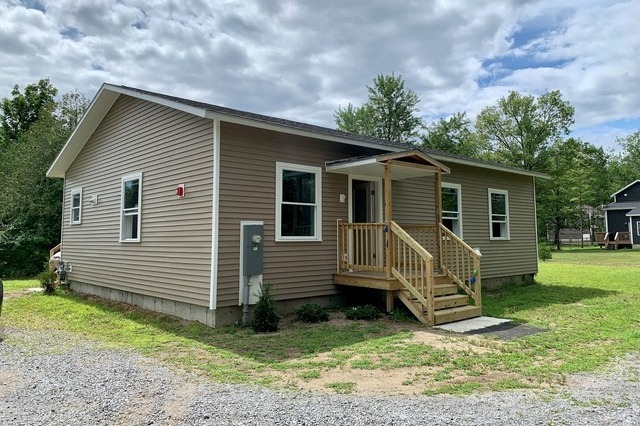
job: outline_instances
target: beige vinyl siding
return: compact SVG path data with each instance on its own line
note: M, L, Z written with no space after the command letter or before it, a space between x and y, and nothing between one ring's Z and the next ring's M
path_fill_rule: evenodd
M289 299L330 295L337 293L331 276L336 270L336 219L348 220L348 202L340 203L339 194L348 195L348 175L325 173L324 161L347 158L376 153L368 150L336 143L290 135L223 122L221 128L219 229L218 307L238 305L239 272L240 220L264 221L264 265L263 282L273 284L276 299ZM291 242L275 241L275 200L276 162L322 167L322 241L301 241Z
M451 174L443 176L443 182L461 184L463 236L466 242L474 248L480 248L482 255L482 277L487 278L503 277L537 273L537 259L534 188L532 177L449 163ZM488 188L508 191L509 223L510 240L490 240Z
M211 121L155 104L122 95L115 103L66 173L63 219L63 259L73 267L69 280L198 305L207 306L209 301L212 225L213 126ZM142 172L141 239L139 243L119 243L120 229L121 177L137 172ZM83 187L82 225L69 225L70 188ZM186 184L186 195L183 199L175 196L177 184ZM90 205L91 195L98 195L98 205Z
M432 225L436 223L435 208L435 181L432 175L431 177L414 178L396 181L392 181L392 212L393 220L400 225L405 224L422 224Z

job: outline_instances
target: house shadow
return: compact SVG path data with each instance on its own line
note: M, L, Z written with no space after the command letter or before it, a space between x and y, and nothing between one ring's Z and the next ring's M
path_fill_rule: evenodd
M140 331L135 331L146 339L157 335L159 346L176 347L167 338L166 333L180 339L185 339L202 344L199 348L212 353L227 351L260 363L273 363L311 356L374 339L397 335L401 338L400 332L415 326L408 322L404 328L401 323L394 327L386 326L384 320L364 321L341 320L314 324L308 324L294 321L290 315L282 319L280 331L273 333L254 333L250 327L234 326L224 326L213 328L197 322L147 310L128 304L112 301L94 296L69 292L57 294L58 296L111 315L135 322ZM94 322L100 322L100 315L95 315Z
M483 291L483 314L487 316L494 316L499 317L506 314L517 316L517 312L546 307L553 305L568 305L581 303L590 299L603 298L611 296L620 292L589 287L558 285L544 285L534 284L525 286L514 284L509 284L499 289Z

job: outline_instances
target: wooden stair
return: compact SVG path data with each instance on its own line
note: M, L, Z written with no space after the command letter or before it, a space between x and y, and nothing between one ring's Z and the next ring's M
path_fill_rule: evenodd
M452 283L451 279L444 275L435 275L436 283L434 287L434 325L442 324L472 318L482 316L482 308L471 305L469 305L469 296L465 294L458 294L458 286ZM407 290L402 289L397 292L399 298L418 319L424 324L429 325L427 308L421 303Z

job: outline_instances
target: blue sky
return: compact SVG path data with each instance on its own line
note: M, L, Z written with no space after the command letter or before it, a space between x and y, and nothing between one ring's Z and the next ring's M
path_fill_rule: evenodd
M507 0L490 2L445 0L298 1L192 0L159 2L152 0L2 0L0 10L0 97L9 96L14 83L22 87L47 76L62 93L78 89L91 99L103 82L127 85L289 119L333 127L333 114L337 107L362 103L368 94L365 87L378 74L398 73L420 97L420 113L427 123L465 110L472 119L485 106L493 105L511 90L534 95L557 89L576 109L573 135L611 150L619 149L614 140L640 130L640 38L636 33L640 1L569 0L564 2Z

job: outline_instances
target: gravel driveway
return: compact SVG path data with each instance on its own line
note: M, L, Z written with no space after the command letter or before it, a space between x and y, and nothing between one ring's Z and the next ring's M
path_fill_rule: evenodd
M460 397L443 396L429 397L370 397L278 392L245 386L210 383L189 373L176 372L133 352L107 349L62 333L35 332L0 328L0 334L5 340L0 343L0 425L252 425L586 425L640 425L640 355L636 353L619 360L604 374L580 374L568 377L567 386L554 392L526 391L491 393Z

